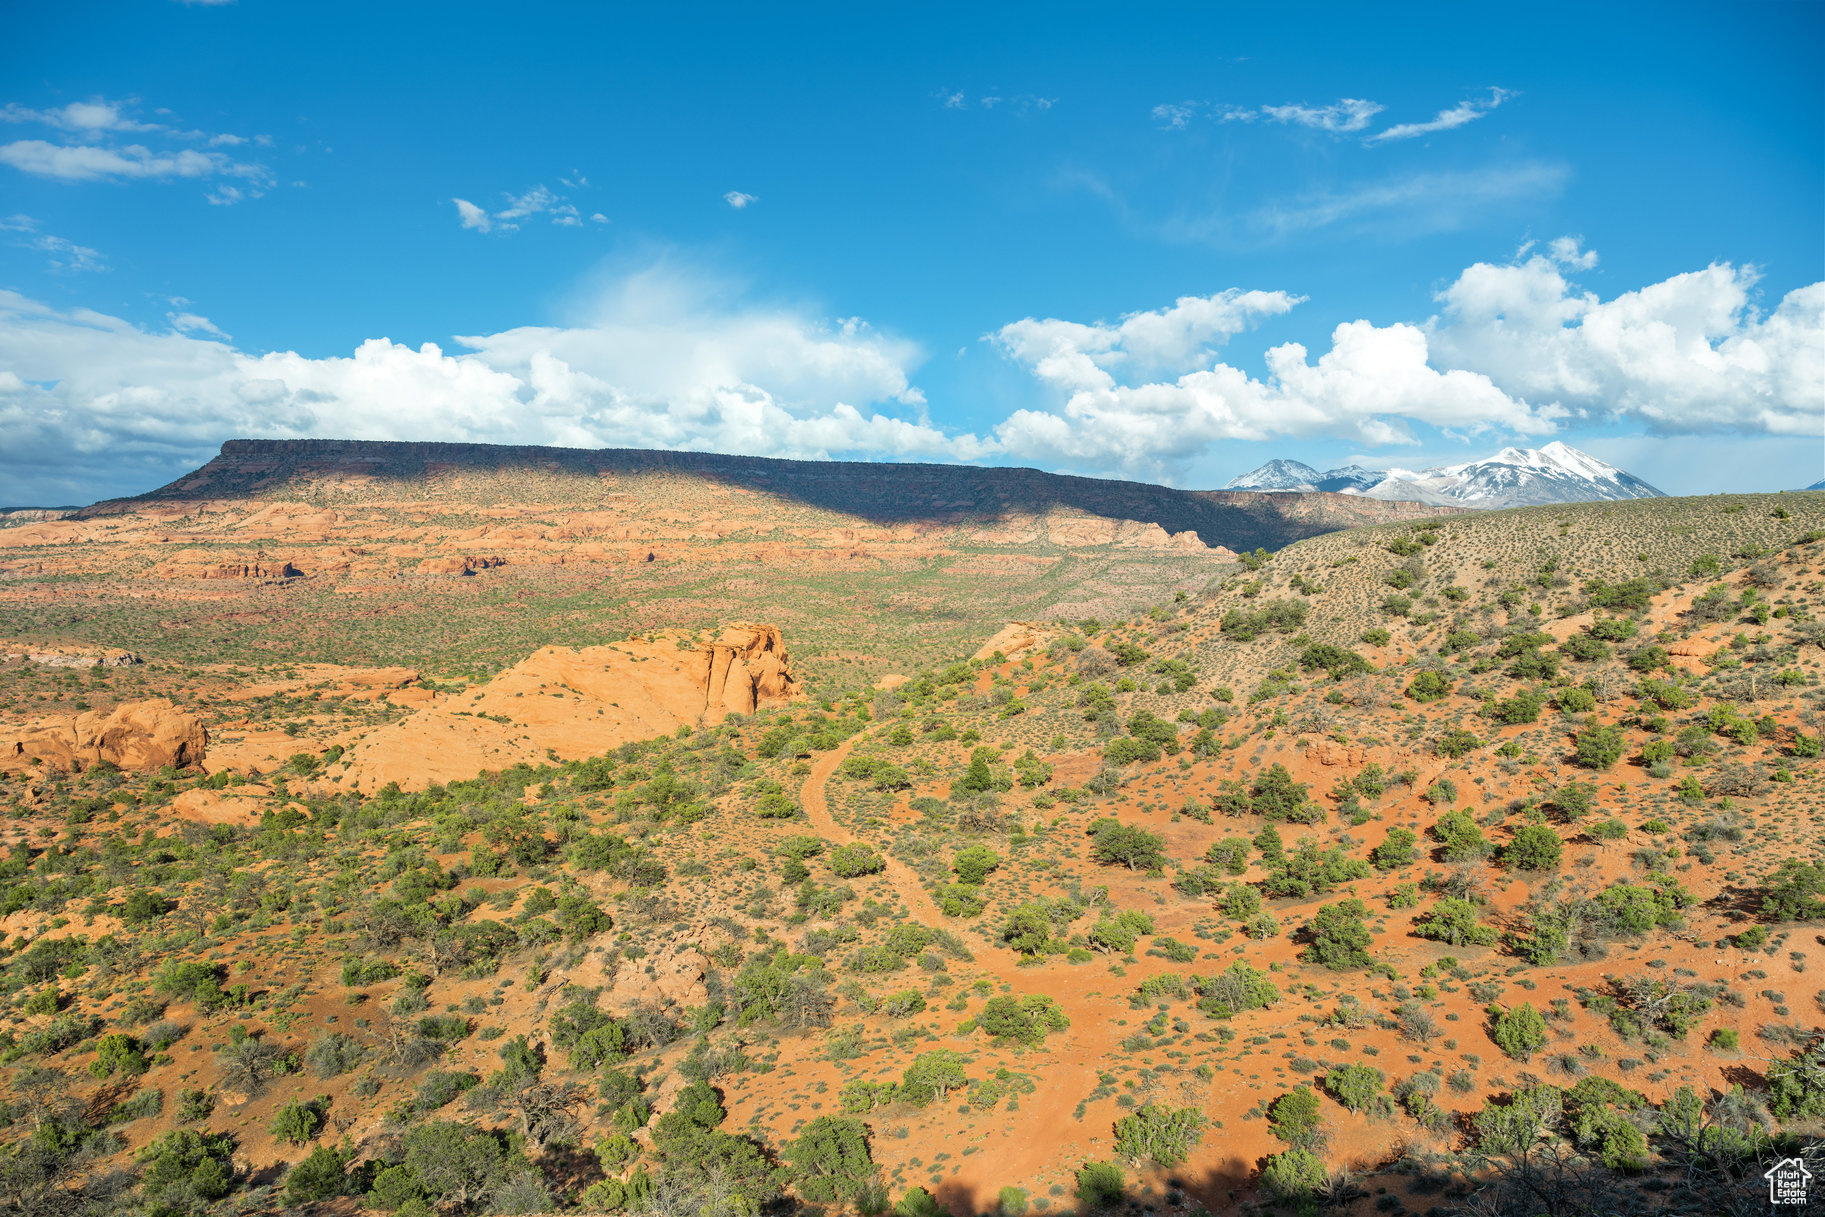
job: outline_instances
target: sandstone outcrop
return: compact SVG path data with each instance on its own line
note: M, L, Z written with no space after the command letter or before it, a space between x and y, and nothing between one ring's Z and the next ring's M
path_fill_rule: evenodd
M1331 741L1324 741L1308 747L1305 754L1307 760L1320 765L1327 766L1345 765L1354 768L1359 768L1367 762L1367 750L1361 746L1341 745Z
M685 1008L703 1005L709 999L705 979L710 963L696 946L688 943L675 943L663 948L645 961L646 966L621 968L615 975L604 1004L610 1010L621 1012L649 1003Z
M971 658L975 660L990 660L998 651L1006 660L1017 661L1031 654L1042 653L1064 633L1060 628L1031 622L1011 622L1005 626L979 648Z
M257 825L268 806L266 799L273 792L269 786L249 785L224 791L195 788L178 793L169 806L169 813L178 818L204 823L243 826Z
M178 709L168 699L158 698L121 704L110 713L90 712L75 716L53 716L30 726L0 747L0 756L15 760L35 758L52 768L79 771L104 760L126 770L150 771L166 767L183 768L202 764L208 735L201 717Z
M485 769L597 755L625 742L673 733L681 726L714 725L729 716L788 704L802 696L777 626L739 623L708 640L675 633L581 649L545 647L479 688L426 704L404 719L369 733L349 750L343 781L367 791L395 781L407 789L467 778Z
M478 571L505 565L504 559L496 556L448 556L422 559L417 568L417 573L423 575L469 576Z
M44 666L64 668L122 667L141 663L139 657L129 651L116 648L89 648L73 646L40 646L18 643L0 643L0 662L28 662Z
M246 563L236 563L226 562L201 564L191 568L188 573L202 579L286 579L302 577L304 572L288 561L266 562L257 561Z

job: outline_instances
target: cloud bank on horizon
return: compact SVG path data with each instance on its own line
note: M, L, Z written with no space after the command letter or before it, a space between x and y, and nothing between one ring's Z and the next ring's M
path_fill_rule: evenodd
M164 333L94 311L61 308L0 290L0 426L9 437L8 476L76 487L97 460L163 469L204 460L223 437L327 437L689 449L796 458L884 458L1035 463L1053 469L1171 481L1222 441L1333 438L1369 445L1413 444L1415 424L1458 435L1548 438L1572 423L1623 422L1659 434L1816 435L1825 413L1825 281L1793 290L1766 312L1757 307L1755 268L1717 263L1603 300L1569 277L1597 261L1575 238L1561 238L1505 262L1472 264L1437 295L1438 313L1412 322L1340 321L1317 357L1297 342L1267 347L1259 378L1224 361L1218 351L1260 323L1312 303L1284 290L1228 290L1101 323L1021 317L984 336L997 352L1030 375L1045 405L1015 410L982 434L935 425L914 377L924 350L856 319L834 321L721 299L716 285L659 264L620 280L575 325L522 327L411 348L379 336L336 358L242 351L204 316L174 312Z

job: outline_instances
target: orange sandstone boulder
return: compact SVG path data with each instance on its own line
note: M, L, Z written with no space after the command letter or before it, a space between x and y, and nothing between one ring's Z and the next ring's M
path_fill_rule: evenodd
M675 732L681 726L715 725L729 716L787 704L803 697L777 626L739 623L708 640L674 633L579 649L546 646L478 688L425 702L406 718L366 734L347 753L347 780L366 791L397 781L404 790L470 777L483 770L596 755L627 742Z
M999 651L1006 660L1018 660L1028 655L1045 651L1054 640L1062 636L1063 631L1056 627L1027 622L1012 622L1005 626L979 648L971 658L978 660L989 660Z
M13 758L36 758L54 768L77 770L105 761L127 770L151 771L167 766L183 768L202 764L208 739L201 717L178 709L168 699L158 698L122 704L109 713L90 712L75 716L55 716L39 721L0 748L0 753Z

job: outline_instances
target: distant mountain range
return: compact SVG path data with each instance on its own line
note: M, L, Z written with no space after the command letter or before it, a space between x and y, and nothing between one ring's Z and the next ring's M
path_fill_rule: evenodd
M1416 471L1397 469L1378 471L1352 465L1321 472L1297 460L1275 459L1230 481L1225 489L1282 492L1328 491L1390 501L1413 501L1432 505L1492 509L1559 503L1665 497L1664 492L1644 481L1593 456L1556 441L1537 449L1505 448L1493 456L1465 463Z
M1806 491L1814 491L1825 490L1825 478L1804 488Z

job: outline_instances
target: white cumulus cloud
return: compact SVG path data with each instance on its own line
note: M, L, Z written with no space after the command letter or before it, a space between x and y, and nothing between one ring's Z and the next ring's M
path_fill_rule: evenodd
M337 437L692 449L802 458L860 455L969 461L1001 460L1173 481L1224 441L1327 436L1377 446L1483 433L1529 439L1577 425L1620 425L1653 434L1816 438L1825 419L1825 282L1762 302L1755 268L1718 263L1603 300L1570 277L1594 267L1596 255L1570 236L1523 248L1510 262L1472 264L1439 293L1437 316L1410 323L1336 322L1323 350L1288 341L1267 347L1257 372L1224 355L1244 333L1310 304L1288 291L1223 291L1100 322L1027 316L987 335L993 348L1031 375L1034 401L979 435L934 424L911 371L924 359L920 346L853 319L830 319L745 302L718 284L662 264L617 280L564 325L527 326L412 346L377 337L333 357L245 351L185 300L173 299L161 333L92 310L64 309L0 291L0 503L65 502L148 487L202 460L226 437ZM33 238L36 224L15 215L0 229Z
M1439 297L1444 310L1426 326L1437 358L1445 366L1476 368L1508 391L1558 403L1584 417L1633 419L1661 432L1739 431L1816 437L1825 423L1825 282L1794 289L1764 315L1755 297L1758 270L1719 262L1604 301L1574 285L1565 274L1595 266L1596 255L1569 238L1548 244L1548 251L1506 265L1479 263L1465 270Z
M1264 352L1265 376L1256 377L1215 357L1213 347L1257 319L1285 312L1303 299L1283 293L1250 293L1181 300L1171 308L1126 318L1118 325L1027 319L1002 327L991 338L1054 398L1050 405L1016 411L992 432L1002 455L1051 464L1167 480L1221 441L1326 436L1377 445L1412 442L1414 423L1456 434L1544 435L1576 423L1644 425L1657 434L1817 435L1825 421L1825 282L1792 290L1765 314L1755 304L1756 270L1717 263L1604 301L1564 277L1596 266L1597 256L1574 237L1563 237L1506 265L1476 263L1440 294L1441 314L1421 324L1347 321L1333 327L1329 349L1314 360L1303 344L1283 343Z
M1251 292L1182 300L1170 309L1127 317L1119 327L1028 319L997 330L994 341L1064 399L1052 408L1018 410L995 429L995 439L1009 457L1166 480L1219 441L1319 435L1349 436L1375 445L1405 440L1408 420L1461 430L1498 430L1526 434L1551 431L1556 413L1510 398L1479 374L1430 367L1426 334L1416 326L1345 322L1334 329L1331 349L1311 364L1305 346L1290 342L1267 350L1268 376L1260 380L1210 356L1213 343L1236 333L1255 317L1284 313L1302 299L1282 292Z
M734 210L743 210L759 200L757 196L739 191L732 190L725 193L722 197L726 204Z
M923 358L916 344L881 333L856 320L824 322L792 311L727 304L711 284L663 268L626 278L573 325L523 328L412 346L373 337L347 355L318 358L287 351L260 354L239 350L214 324L195 312L172 313L169 333L155 333L102 313L58 308L0 291L0 428L10 439L0 457L0 503L57 502L146 488L206 458L223 438L309 436L696 449L813 459L845 454L971 460L991 453L992 445L933 427L909 371Z

